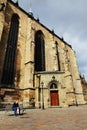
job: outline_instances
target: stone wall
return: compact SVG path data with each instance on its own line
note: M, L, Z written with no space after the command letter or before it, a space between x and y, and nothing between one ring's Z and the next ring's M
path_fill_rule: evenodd
M18 39L16 55L15 69L16 67L14 86L18 89L22 90L21 92L20 90L21 98L18 100L22 100L26 107L27 106L28 106L31 101L31 96L33 101L34 100L36 107L39 107L39 103L42 104L42 98L41 82L43 81L45 85L44 86L44 95L45 107L49 107L51 105L50 96L50 91L49 87L51 82L55 82L57 85L57 89L59 96L59 100L60 106L64 106L73 105L75 104L77 99L78 104L84 104L84 100L83 95L81 83L79 75L78 67L76 59L76 55L74 51L71 46L62 39L56 35L53 31L50 30L42 24L32 16L27 13L15 4L12 2L8 2L6 8L5 13L0 12L0 20L1 18L0 25L1 28L0 33L0 38L2 37L0 44L0 81L1 79L4 61L5 53L10 26L11 22L11 18L13 14L17 14L19 17L19 28ZM38 73L34 72L34 67L35 61L34 63L35 47L35 33L39 30L41 30L44 36L45 46L45 59L46 67L44 72L42 72ZM58 62L56 49L58 50L60 65L60 71L58 67ZM53 81L52 77L56 77ZM49 103L48 101L49 98Z

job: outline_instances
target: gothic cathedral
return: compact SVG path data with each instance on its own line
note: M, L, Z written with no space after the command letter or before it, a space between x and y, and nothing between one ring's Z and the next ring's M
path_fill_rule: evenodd
M85 103L82 89L81 80L79 75L78 66L77 64L75 52L70 45L61 38L54 33L54 31L49 29L45 26L37 19L34 18L32 13L28 13L23 10L18 4L18 2L13 2L10 0L0 0L0 103L7 102L12 102L15 100L19 100L17 101L22 102L24 106L28 107L29 105L33 105L37 108L43 107L43 104L45 108L52 107L67 107L71 105L76 105L83 104Z

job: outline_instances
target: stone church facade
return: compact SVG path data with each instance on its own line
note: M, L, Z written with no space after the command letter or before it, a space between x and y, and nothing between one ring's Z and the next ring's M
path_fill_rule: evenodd
M44 105L45 108L59 106L63 107L67 107L71 105L76 105L83 104L85 103L83 95L82 87L77 64L75 51L72 48L72 47L61 38L55 34L53 30L52 31L45 26L41 23L40 23L39 19L35 19L32 14L26 13L23 9L19 7L18 3L15 3L10 0L0 0L0 103L5 102L12 102L15 100L19 100L19 102L22 102L24 106L28 106L35 103L35 107L38 108L42 107Z

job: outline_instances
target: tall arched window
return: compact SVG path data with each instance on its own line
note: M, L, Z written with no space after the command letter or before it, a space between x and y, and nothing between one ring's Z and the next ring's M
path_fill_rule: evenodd
M16 52L17 46L18 36L19 22L19 16L17 14L13 14L11 21L11 24L9 34L7 43L7 47L5 57L3 69L3 71L1 83L5 85L13 85L14 83L14 73L15 59Z
M44 36L42 32L42 30L41 32L40 30L36 32L35 37L35 71L45 71L45 49Z
M58 43L56 42L55 41L56 48L56 52L57 60L58 69L60 72L61 67L60 69L60 60L58 47Z

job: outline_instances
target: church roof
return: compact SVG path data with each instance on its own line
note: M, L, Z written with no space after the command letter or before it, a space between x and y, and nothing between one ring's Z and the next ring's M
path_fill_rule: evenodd
M19 6L18 1L16 2L11 1L13 0L6 0L9 2L14 5L14 6L20 10L30 18L38 23L51 33L51 34L55 36L65 43L66 44L71 48L73 47L70 45L65 41L64 42L63 36L61 39L56 33L55 35L54 30L51 30L40 22L39 19L35 19L34 16L25 11L24 9Z

